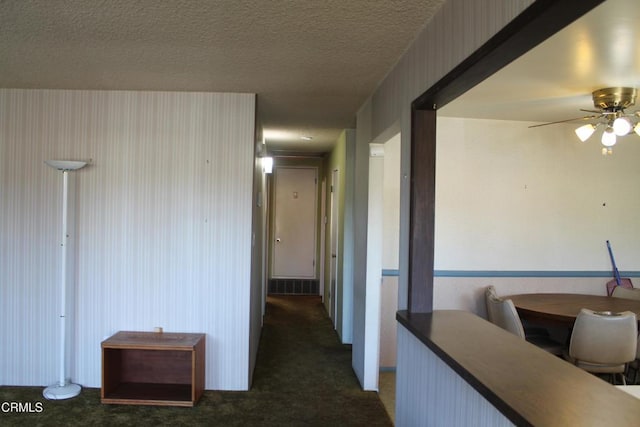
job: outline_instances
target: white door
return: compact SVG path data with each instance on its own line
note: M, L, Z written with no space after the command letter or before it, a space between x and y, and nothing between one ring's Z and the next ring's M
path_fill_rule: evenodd
M317 169L300 167L276 167L275 172L274 234L273 232L274 244L272 277L279 278L315 279L315 275L317 188Z

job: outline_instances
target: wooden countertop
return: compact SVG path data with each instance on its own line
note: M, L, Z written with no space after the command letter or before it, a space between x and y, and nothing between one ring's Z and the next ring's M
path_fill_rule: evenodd
M450 310L444 310L431 313L412 314L401 310L395 315L398 321L446 363L509 419L517 425L546 426L570 425L574 426L637 426L640 422L640 401L628 394L559 358L532 345L469 312Z
M206 335L199 333L180 333L124 331L120 331L102 342L101 344L102 348L139 349L183 350L193 349L197 344Z

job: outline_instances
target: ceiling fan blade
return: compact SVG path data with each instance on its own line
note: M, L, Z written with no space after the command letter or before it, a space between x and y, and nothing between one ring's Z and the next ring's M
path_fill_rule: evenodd
M555 124L565 123L568 122L582 120L591 120L596 119L601 117L601 114L597 115L580 117L557 121L540 124L528 126L528 128L532 128L545 126Z
M603 112L599 110L580 109L579 110L581 111L595 113L602 114Z

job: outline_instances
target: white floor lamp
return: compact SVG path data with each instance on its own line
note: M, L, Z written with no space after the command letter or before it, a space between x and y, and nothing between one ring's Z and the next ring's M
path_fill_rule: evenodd
M68 198L69 194L68 177L68 172L77 170L85 166L87 162L79 161L57 160L46 160L46 164L62 172L63 182L62 218L61 247L60 306L59 324L60 328L59 371L59 379L57 383L46 388L43 392L44 397L51 400L58 400L71 398L77 396L80 392L81 388L79 385L71 383L66 374L66 345L67 285L67 260L68 240L69 236L68 231Z

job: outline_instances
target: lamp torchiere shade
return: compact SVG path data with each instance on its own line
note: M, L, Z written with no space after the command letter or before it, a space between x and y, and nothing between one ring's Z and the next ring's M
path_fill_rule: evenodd
M59 170L66 171L76 170L86 166L87 163L83 161L61 160L46 160L45 163L50 166L54 168Z

